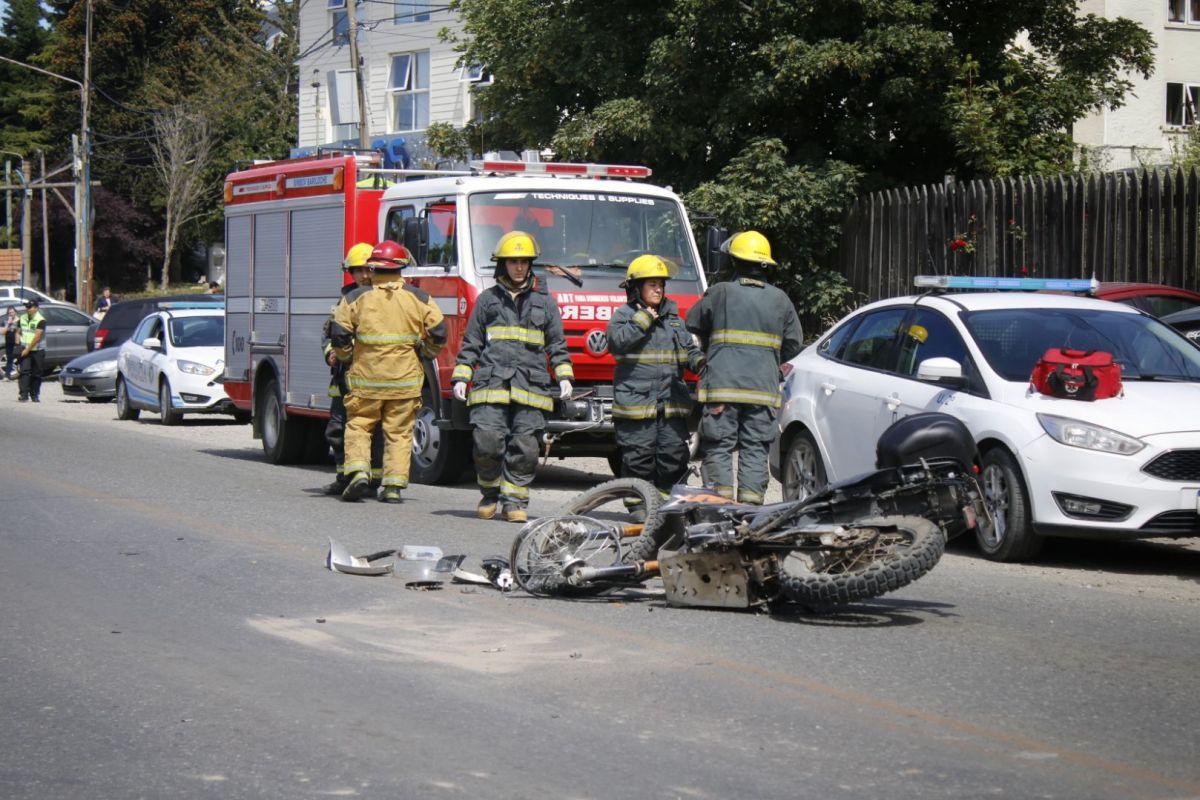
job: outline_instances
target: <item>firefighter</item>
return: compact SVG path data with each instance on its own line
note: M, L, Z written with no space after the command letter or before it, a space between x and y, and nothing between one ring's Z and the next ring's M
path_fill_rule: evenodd
M545 425L544 412L553 409L552 379L546 363L548 355L561 399L571 397L573 375L558 307L533 275L533 262L541 251L528 233L513 230L500 238L493 254L496 284L481 293L468 323L452 378L454 398L468 401L474 433L474 459L482 497L476 510L480 519L493 519L500 503L503 519L512 522L526 522L529 491L538 459L540 433ZM473 382L469 397L466 383Z
M323 488L326 495L339 495L343 493L350 478L344 471L344 437L346 422L344 398L348 393L345 377L351 362L343 362L338 359L330 339L335 305L324 325L322 345L325 358L330 367L331 378L328 393L331 398L330 417L325 429L325 437L334 455L336 470L335 480ZM366 265L375 246L368 243L358 243L351 248L342 264L345 275L342 297L347 296L359 286L370 288L369 273ZM383 441L381 428L376 428L372 436L370 478L373 486L378 486L382 478L382 463Z
M629 266L623 285L629 301L616 310L607 328L608 346L616 361L612 415L622 459L621 476L639 478L652 482L661 491L668 492L686 473L689 453L687 421L692 399L683 378L685 367L698 372L705 358L680 317L675 303L665 296L667 281L674 271L661 257L647 254L635 258Z
M795 309L786 294L766 281L767 270L778 265L772 258L769 241L758 231L742 231L725 240L721 249L733 259L734 279L713 285L687 315L687 327L698 337L706 355L706 369L699 386L699 398L703 408L698 433L703 454L702 477L706 485L725 497L734 498L733 451L739 450L736 498L741 502L761 504L768 481L767 452L776 433L775 419L780 402L780 365L800 352L802 344L801 326Z
M425 292L404 282L398 271L413 263L406 249L393 241L385 241L374 248L367 262L372 287L354 289L336 308L330 337L339 360L352 362L345 379L349 394L344 401L347 414L344 473L351 476L341 497L347 501L358 501L370 492L369 468L372 430L379 425L383 428L384 446L382 488L379 497L383 502L402 502L401 490L408 485L412 431L420 405L424 375L421 358L433 359L446 343L446 326L441 312Z

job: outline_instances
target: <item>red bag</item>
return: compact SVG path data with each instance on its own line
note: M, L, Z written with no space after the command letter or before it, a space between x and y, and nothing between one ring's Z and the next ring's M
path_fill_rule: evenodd
M1034 366L1031 377L1031 385L1037 391L1048 396L1089 401L1109 398L1120 395L1122 391L1120 367L1114 361L1111 353L1100 351L1090 351L1050 348Z

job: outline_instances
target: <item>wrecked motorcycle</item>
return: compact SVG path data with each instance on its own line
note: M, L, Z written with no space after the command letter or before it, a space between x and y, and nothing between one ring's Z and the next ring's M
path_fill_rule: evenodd
M539 519L523 527L512 545L510 562L516 583L532 595L583 596L638 585L658 574L671 605L749 608L791 601L814 609L850 603L896 590L926 574L940 559L947 539L980 525L992 524L973 470L978 457L971 434L958 419L933 411L904 418L885 431L877 445L877 470L828 487L804 499L763 506L739 504L706 490L679 486L664 503L650 483L634 479L611 480L576 498L561 515ZM644 526L601 517L595 512L616 499L644 503L647 513Z

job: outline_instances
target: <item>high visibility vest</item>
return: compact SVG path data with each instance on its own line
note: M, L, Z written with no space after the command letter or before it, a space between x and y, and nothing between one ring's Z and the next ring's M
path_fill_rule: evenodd
M35 337L37 329L40 324L45 322L45 317L38 311L32 317L27 313L19 317L20 335L21 346L28 350ZM41 339L31 350L37 351L45 349L45 335Z

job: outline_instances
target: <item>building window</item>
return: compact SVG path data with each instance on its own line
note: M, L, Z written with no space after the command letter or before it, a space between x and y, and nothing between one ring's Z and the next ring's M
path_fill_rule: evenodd
M394 0L394 24L401 24L425 22L430 21L430 14L431 4L430 0Z
M1200 24L1200 0L1168 0L1168 21L1176 23Z
M1190 126L1197 123L1197 110L1200 106L1200 84L1168 83L1166 101L1166 124L1172 126Z
M492 75L486 67L481 65L465 66L461 71L460 80L477 85L491 85L493 81Z
M331 25L333 36L333 42L334 46L341 46L349 44L349 22L348 13L345 9L331 11Z
M341 70L331 73L328 81L329 91L330 117L332 125L332 142L359 138L359 113L354 70Z
M428 127L429 121L430 69L429 50L392 56L388 90L390 95L392 131L405 131L422 130Z

